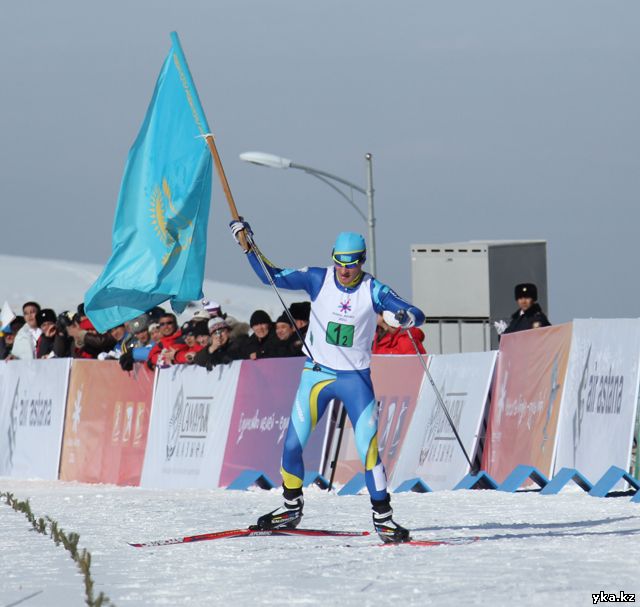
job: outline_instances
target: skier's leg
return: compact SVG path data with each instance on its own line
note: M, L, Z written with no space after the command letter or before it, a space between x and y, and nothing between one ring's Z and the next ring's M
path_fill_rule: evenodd
M345 407L354 430L357 450L365 471L365 481L372 500L384 500L388 498L386 474L378 452L377 430L378 424L378 411L369 371L363 371L359 373L348 372L340 375L336 390Z
M302 489L304 474L303 450L307 443L311 433L324 413L331 398L329 387L336 379L335 374L315 371L305 366L296 395L285 440L281 468L283 487L284 506L273 511L259 518L256 526L261 529L268 529L288 527L296 527L301 520L303 505Z
M307 443L312 432L323 415L332 396L328 389L336 380L335 374L304 368L293 406L283 450L281 472L285 489L297 490L301 491L304 475L303 450Z
M374 528L384 542L403 542L410 540L409 531L393 521L393 511L390 505L390 496L387 490L387 482L386 473L378 452L377 433L378 412L369 371L356 374L352 373L341 375L336 389L345 406L355 432L356 446L365 470L365 479L372 503Z

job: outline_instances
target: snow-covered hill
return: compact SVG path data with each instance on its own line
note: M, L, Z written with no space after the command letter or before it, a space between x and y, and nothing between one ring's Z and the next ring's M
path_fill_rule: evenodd
M75 310L77 306L84 298L84 294L103 269L101 265L59 260L0 255L0 307L4 301L8 301L15 313L20 315L22 303L33 299L45 307L52 308L58 313L68 310ZM216 301L221 304L225 312L242 321L248 321L253 310L260 309L267 311L274 320L282 313L282 307L272 288L261 286L256 276L256 286L252 287L219 282L205 279L203 289L205 298ZM286 303L308 299L306 293L287 291L280 291ZM180 318L190 317L194 311L187 309ZM200 307L199 302L194 302L196 307Z

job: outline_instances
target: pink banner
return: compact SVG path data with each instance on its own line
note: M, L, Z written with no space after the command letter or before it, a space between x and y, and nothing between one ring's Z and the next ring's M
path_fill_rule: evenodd
M381 457L386 469L388 478L390 478L394 468L414 412L424 372L419 360L415 355L401 356L373 356L371 368L375 395L380 404L379 412L378 445ZM345 428L339 461L336 469L335 480L340 483L346 483L358 472L364 471L357 452L351 424L347 421Z
M559 410L564 385L571 340L572 324L567 324L502 335L495 377L483 458L483 468L500 484L518 464L534 466L544 474L550 475L555 450Z
M137 364L131 373L122 371L118 363L114 361L74 360L70 376L60 471L60 480L139 486L147 437L153 385L153 374L143 364Z
M258 469L264 472L277 484L281 483L280 468L283 447L291 411L305 359L296 358L265 359L254 361L243 361L241 369L220 478L219 486L227 486L245 469ZM317 426L304 450L305 467L307 471L318 471L326 425L326 416Z

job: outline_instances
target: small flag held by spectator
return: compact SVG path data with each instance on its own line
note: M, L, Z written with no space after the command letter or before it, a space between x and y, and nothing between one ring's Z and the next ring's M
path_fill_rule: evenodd
M181 312L189 301L202 298L207 226L211 192L212 161L205 137L209 129L176 32L171 34L172 47L159 75L153 96L141 129L130 151L121 186L113 228L112 254L102 273L85 295L85 311L97 330L102 332L132 319L169 299L175 312Z
M16 317L15 313L12 310L8 302L6 300L3 305L2 310L0 316L0 330L4 331L8 330L10 324Z

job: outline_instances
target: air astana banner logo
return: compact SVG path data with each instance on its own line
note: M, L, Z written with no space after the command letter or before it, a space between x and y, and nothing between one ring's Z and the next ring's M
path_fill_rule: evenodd
M185 396L182 385L176 396L168 426L166 449L166 461L179 458L184 459L204 458L205 447L209 430L209 415L213 397L203 396Z
M612 364L603 369L599 367L597 360L592 360L592 345L590 345L584 362L581 378L576 396L577 402L576 410L573 416L573 442L574 458L579 447L583 420L586 413L609 416L620 414L623 402L624 376L617 373Z
M9 472L13 467L13 460L16 447L16 437L18 421L19 397L19 379L17 380L10 410L10 416L9 425L7 431L7 443L8 447L4 470Z
M27 428L34 429L51 426L53 401L52 397L43 397L39 391L37 396L29 394L29 385L21 391L20 386L20 378L18 378L15 387L11 403L8 428L6 437L7 441L7 454L5 464L5 470L12 470L17 444L17 437L19 428Z

